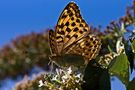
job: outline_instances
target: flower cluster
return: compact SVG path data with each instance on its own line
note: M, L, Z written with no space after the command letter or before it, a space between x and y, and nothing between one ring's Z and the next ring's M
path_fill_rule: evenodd
M18 83L14 90L30 90L32 88L37 88L37 86L38 86L38 89L47 90L82 90L81 86L82 84L83 83L84 83L83 79L83 75L80 73L76 73L71 70L71 68L66 69L68 70L58 69L57 68L55 73L46 73L42 74L40 78L39 77L35 79L30 81L31 80L26 79L28 80L24 80L20 83ZM37 82L38 80L39 85L37 85L36 86Z

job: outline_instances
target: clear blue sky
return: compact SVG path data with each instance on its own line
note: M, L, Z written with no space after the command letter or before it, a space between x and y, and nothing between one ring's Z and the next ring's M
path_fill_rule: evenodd
M60 14L64 8L70 0L0 0L0 47L10 42L10 40L11 40L20 35L23 35L29 33L33 31L40 32L47 28L53 28L56 24ZM71 0L74 1L78 4L79 8L80 6L81 13L84 18L88 23L89 24L95 26L102 25L104 29L105 28L107 24L108 25L110 21L115 20L124 15L125 15L125 13L126 7L131 5L131 1L133 0ZM111 90L124 90L120 84L118 83L122 83L117 80L113 85L113 89ZM114 88L117 87L118 89Z
M61 12L66 5L70 0L0 0L0 47L1 47L17 36L24 34L26 34L32 31L36 31L39 32L45 29L46 28L52 28L56 23ZM92 25L96 26L101 25L104 27L109 24L110 21L113 20L117 20L117 19L125 14L125 7L131 5L131 0L72 0L74 1L78 4L81 10L81 12L85 20L91 25Z

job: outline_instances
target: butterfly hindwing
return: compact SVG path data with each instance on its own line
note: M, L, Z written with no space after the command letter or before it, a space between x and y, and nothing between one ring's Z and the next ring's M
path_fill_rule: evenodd
M101 46L101 42L100 39L99 39L94 35L88 35L90 36L85 36L87 37L83 38L76 43L77 44L71 45L73 46L68 49L66 54L77 54L83 56L86 64L92 59L94 59L97 55L99 51Z
M51 54L57 54L57 48L56 45L57 47L56 42L55 34L53 30L49 30L49 41Z

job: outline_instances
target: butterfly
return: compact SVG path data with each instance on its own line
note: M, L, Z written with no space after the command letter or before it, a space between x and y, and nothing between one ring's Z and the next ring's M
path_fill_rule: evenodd
M59 66L64 66L64 67L72 65L78 65L78 66L82 65L87 65L90 60L94 59L97 55L100 49L101 45L101 41L98 37L91 33L90 32L90 28L86 22L82 17L80 13L79 7L73 2L69 2L69 4L65 7L60 16L58 20L57 24L55 28L55 31L51 30L49 30L49 42L51 54L49 58L50 58L50 60L57 64Z

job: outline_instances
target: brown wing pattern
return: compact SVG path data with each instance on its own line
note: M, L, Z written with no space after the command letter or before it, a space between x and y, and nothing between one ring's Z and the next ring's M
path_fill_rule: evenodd
M59 20L58 21L56 28L56 33L55 31L56 36L56 40L58 51L58 53L60 53L67 52L65 51L68 46L75 42L79 40L83 37L88 33L89 27L82 17L81 16L79 8L74 2L70 2L65 8L60 16Z
M56 45L57 47L56 43L55 34L53 30L50 30L49 33L49 42L51 54L57 54L58 52L57 53L57 49Z
M90 34L90 29L88 25L82 17L80 13L79 7L73 2L70 2L65 8L61 14L57 23L55 30L55 32L52 30L49 31L49 37L51 50L52 56L63 56L69 54L73 54L83 56L85 61L85 64L89 63L88 62L96 57L98 52L99 52L101 46L101 42L99 38L92 34ZM57 63L58 59L56 62Z
M71 47L67 50L66 54L77 54L83 56L85 61L85 64L89 63L88 62L96 57L99 51L101 46L101 42L100 39L99 39L94 35L91 35L87 36L78 41L76 44L72 45L72 47Z

